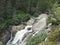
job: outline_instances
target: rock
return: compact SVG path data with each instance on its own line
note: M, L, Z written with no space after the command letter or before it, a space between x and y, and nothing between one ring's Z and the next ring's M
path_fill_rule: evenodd
M51 32L51 29L52 23L50 23L47 25L46 32L50 33L48 32Z
M36 33L36 31L44 29L46 26L46 24L47 14L43 14L39 15L36 19L36 21L33 25L33 29Z
M12 32L16 32L23 29L23 28L26 26L22 24L17 26L12 26Z
M5 45L8 40L9 40L11 35L9 34L11 33L6 30L2 35L1 37L1 41L3 44L4 45Z
M28 22L27 20L27 25L33 25L33 30L38 33L37 31L44 29L46 26L46 24L47 14L42 14L40 15L36 18L31 18ZM12 32L15 32L21 30L26 26L22 24L17 26L12 26ZM23 45L27 42L24 41L26 41L25 39L22 43L22 45ZM36 21L36 22L35 23L35 21ZM27 34L27 36L28 36L28 35ZM27 38L26 37L26 39L27 39Z
M52 25L52 23L50 23L49 22L48 27L51 27Z
M39 20L43 18L47 18L47 14L41 14L35 19Z
M27 21L27 25L33 25L33 24L35 20L36 19L32 18L31 19Z
M45 38L45 44L48 40L48 37Z

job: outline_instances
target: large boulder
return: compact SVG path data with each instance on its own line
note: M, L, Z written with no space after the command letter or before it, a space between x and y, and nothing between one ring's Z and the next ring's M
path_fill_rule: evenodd
M46 28L46 24L47 14L42 14L38 16L35 21L33 25L33 29L35 32L43 29Z

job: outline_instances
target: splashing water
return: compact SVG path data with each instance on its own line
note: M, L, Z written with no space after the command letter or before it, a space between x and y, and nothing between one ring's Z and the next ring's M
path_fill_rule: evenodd
M18 41L18 45L20 45L22 43L22 40L24 36L26 33L32 32L32 26L27 26L25 27L26 28L20 31L19 31L15 35L14 39L12 40L12 36L11 36L11 39L9 40L6 45L14 45L17 44ZM12 40L12 41L11 41Z

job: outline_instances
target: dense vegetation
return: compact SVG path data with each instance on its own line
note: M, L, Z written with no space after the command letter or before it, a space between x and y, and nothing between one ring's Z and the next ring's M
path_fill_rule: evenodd
M48 37L48 39L47 42L44 43L44 45L60 45L60 8L58 2L55 2L51 8L48 14L47 24L52 23L52 28L50 33L49 32L47 37ZM36 38L34 37L34 38L31 38L27 41L27 45L38 45L39 44L40 45L41 44L41 42L44 42L39 39L44 39L40 37L40 35L38 34L40 38ZM42 36L45 35L43 34ZM37 40L38 40L38 43ZM40 33L42 33L40 32ZM38 36L37 36L38 37ZM40 43L40 44L39 44Z
M58 42L56 43L56 38L57 38L57 35L60 38L59 36L60 36L60 28L59 28L60 27L59 25L60 25L60 0L0 0L0 35L5 30L7 30L9 28L10 25L18 25L18 24L21 24L22 22L24 22L30 19L31 16L35 16L35 17L38 16L39 14L41 14L41 13L48 13L48 20L47 20L47 25L48 23L52 23L52 32L51 31L48 37L49 37L49 41L46 43L46 45L60 45ZM37 36L30 39L29 42L28 41L26 45L35 45L35 43L37 43L37 42L35 42L35 38L38 38L37 40L39 40L38 44L41 41L40 38L37 37L40 37L40 35L37 35ZM31 42L33 40L34 42L32 42L32 44L30 44ZM33 39L34 39L34 40ZM28 44L29 43L29 44ZM58 43L58 44L57 44Z
M52 7L53 4L56 2L56 0L46 0L44 1L44 0L0 0L0 30L4 30L4 29L7 29L7 27L9 27L9 25L11 25L11 22L12 22L12 26L14 24L16 25L17 24L21 23L21 18L23 18L24 20L25 14L27 16L28 13L28 17L29 15L38 16L39 14L43 12L47 12L48 10L50 10L51 7ZM24 16L21 17L21 15L24 15ZM19 12L19 14L15 14ZM21 14L21 11L23 14ZM18 17L17 15L19 15ZM25 19L26 21L27 19ZM16 21L14 22L14 21ZM20 11L20 12L19 11ZM17 17L16 16L17 16ZM16 19L15 18L16 18ZM18 18L18 19L17 18ZM20 19L19 18L20 18ZM22 20L23 21L23 20Z
M52 6L51 12L49 13L49 17L47 21L47 23L52 23L52 27L51 31L48 36L48 41L44 44L47 45L60 45L60 8L57 2Z
M43 41L44 41L47 36L47 33L43 30L42 30L33 37L29 37L27 40L27 41L26 45L37 45Z
M58 26L54 26L52 30L48 36L48 41L44 44L47 45L60 45L60 25Z

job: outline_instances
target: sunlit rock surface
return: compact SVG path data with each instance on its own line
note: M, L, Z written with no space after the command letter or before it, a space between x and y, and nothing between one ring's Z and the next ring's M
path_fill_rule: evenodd
M39 15L36 19L36 21L33 25L33 29L36 33L36 31L44 29L46 26L46 24L47 14L43 14Z
M35 20L35 18L31 18L31 19L27 21L27 25L33 25L33 24Z
M17 26L12 26L12 32L15 32L21 30L26 26L22 24L21 24Z

